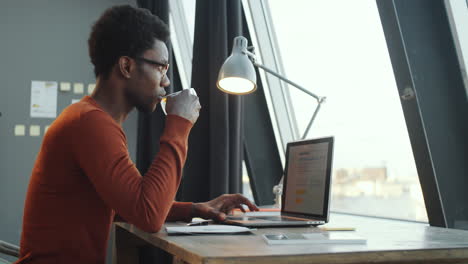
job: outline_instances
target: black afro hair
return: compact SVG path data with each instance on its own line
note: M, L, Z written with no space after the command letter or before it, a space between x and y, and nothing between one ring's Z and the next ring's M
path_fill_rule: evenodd
M136 8L129 5L122 5L112 7L106 10L93 26L88 42L90 59L94 66L94 72L96 77L101 76L107 78L113 66L121 56L138 57L145 51L153 46L155 39L166 42L169 36L169 30L167 25L160 19L156 16L152 15L148 10L140 8Z

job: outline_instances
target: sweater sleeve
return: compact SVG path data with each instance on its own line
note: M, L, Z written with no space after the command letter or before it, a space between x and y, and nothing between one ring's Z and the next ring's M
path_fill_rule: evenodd
M163 224L172 206L181 178L182 170L187 154L187 141L192 124L186 119L172 115L167 116L165 128L160 140L160 150L143 178L130 158L124 133L120 126L104 112L95 110L82 114L75 130L74 153L79 166L87 176L103 201L127 221L148 232L157 232Z
M170 222L173 221L183 221L190 222L192 218L192 209L193 203L189 202L173 202L172 206L166 219L166 221Z

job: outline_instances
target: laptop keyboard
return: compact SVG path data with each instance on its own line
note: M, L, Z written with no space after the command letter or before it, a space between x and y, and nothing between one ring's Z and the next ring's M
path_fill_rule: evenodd
M228 216L228 220L241 221L274 221L272 222L280 221L284 222L311 221L315 221L317 220L309 219L304 219L291 217L283 216L251 216L253 217L245 216Z
M299 219L293 219L288 217L278 216L264 216L260 217L257 217L257 219L259 219L271 221L302 221Z

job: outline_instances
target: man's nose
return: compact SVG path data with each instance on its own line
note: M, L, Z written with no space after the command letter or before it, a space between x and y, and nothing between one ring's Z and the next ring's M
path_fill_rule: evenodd
M170 80L167 75L164 75L161 81L161 86L164 87L168 87L170 84L171 83Z

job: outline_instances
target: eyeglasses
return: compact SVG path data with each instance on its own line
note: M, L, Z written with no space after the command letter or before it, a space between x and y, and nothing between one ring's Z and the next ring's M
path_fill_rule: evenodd
M152 60L147 59L142 57L137 57L134 59L138 60L157 66L158 66L159 71L164 75L167 73L169 66L169 64L167 63L163 63Z

